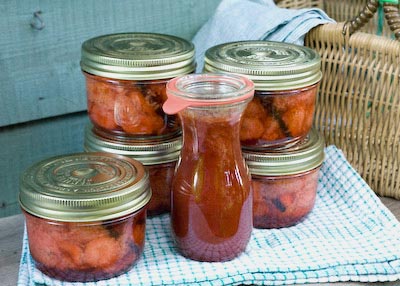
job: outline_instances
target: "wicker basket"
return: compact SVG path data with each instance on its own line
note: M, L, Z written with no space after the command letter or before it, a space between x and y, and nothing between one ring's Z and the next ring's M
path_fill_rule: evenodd
M306 36L305 45L317 50L321 54L323 77L321 82L315 118L315 126L325 137L327 144L334 144L344 151L347 158L365 180L378 195L400 199L400 42L387 37L363 32L356 32L369 17L374 17L373 8L366 6L358 16L348 22L320 25L309 32ZM399 21L398 10L385 12L391 14L392 20ZM400 28L396 29L392 28L400 39ZM291 5L286 7L295 7L293 3L298 1L291 1ZM342 1L349 5L353 1ZM339 2L334 1L337 6L341 6ZM312 0L314 6L319 6ZM279 2L280 7L285 3Z

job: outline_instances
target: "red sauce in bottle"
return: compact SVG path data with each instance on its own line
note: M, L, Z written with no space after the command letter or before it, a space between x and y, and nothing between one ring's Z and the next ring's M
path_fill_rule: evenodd
M192 259L202 261L226 261L234 258L244 251L251 235L252 225L252 193L249 173L242 156L239 137L241 115L248 101L247 99L215 106L208 106L206 101L202 107L187 107L179 112L183 130L183 145L172 185L172 196L171 217L173 234L179 251L185 256ZM193 75L193 84L184 82L181 86L189 86L191 94L196 93L193 87L197 82L196 75ZM200 75L199 81L207 81L207 76ZM215 79L209 76L213 79L203 85L213 85ZM221 98L218 94L210 98ZM210 90L203 93L199 91L202 96Z

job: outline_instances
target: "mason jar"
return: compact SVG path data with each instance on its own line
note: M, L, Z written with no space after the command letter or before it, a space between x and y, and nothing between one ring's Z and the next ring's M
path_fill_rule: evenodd
M135 32L104 35L89 39L82 44L81 55L81 66L86 82L87 108L89 117L98 133L102 133L104 137L154 137L177 133L180 129L179 120L174 116L165 114L161 108L166 99L165 84L171 78L193 72L195 68L194 53L194 48L193 44L184 39L170 35L151 33L141 33Z
M120 140L114 140L102 137L97 134L92 124L88 124L85 129L84 150L90 152L105 152L127 156L142 163L149 173L149 179L152 192L152 196L147 208L148 216L155 216L170 212L170 194L172 181L182 145L182 137L180 133L173 137L160 137L156 139L148 140L137 140L133 139L124 141Z
M242 147L248 149L261 149L278 147L293 144L306 136L312 127L318 88L322 74L320 70L320 57L317 52L307 47L287 43L266 41L241 41L222 44L212 47L206 51L204 71L209 72L236 73L248 76L255 83L255 94L253 99L248 105L242 117L240 135Z
M182 122L183 144L172 185L171 216L172 233L178 250L184 256L197 261L226 261L234 258L244 251L249 241L252 229L252 194L250 180L250 175L243 159L239 139L239 129L240 119L246 106L253 96L253 83L244 76L231 75L193 74L175 78L168 82L167 87L168 98L163 107L164 111L169 114L178 113Z
M151 196L148 175L141 163L127 157L101 153L78 153L49 158L33 165L21 175L19 201L25 218L30 252L36 267L46 275L60 280L81 282L96 281L113 277L128 271L139 259L143 251L145 241L146 208Z
M253 196L253 215L254 227L259 228L279 228L291 226L296 224L303 220L312 210L315 204L319 178L319 171L324 159L324 141L321 135L313 128L308 135L291 147L285 148L259 151L251 150L243 150L243 155L249 168L252 178Z

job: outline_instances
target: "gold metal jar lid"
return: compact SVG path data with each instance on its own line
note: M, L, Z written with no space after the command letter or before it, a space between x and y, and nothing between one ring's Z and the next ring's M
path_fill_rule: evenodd
M70 222L88 222L105 220L117 218L133 213L144 207L149 202L151 195L148 174L141 163L127 157L103 153L78 153L69 155L53 157L34 164L21 175L19 201L22 208L29 213L50 220Z
M82 44L81 55L81 67L83 71L96 75L109 78L132 80L146 80L172 78L181 75L190 73L195 70L195 63L194 56L195 52L194 45L190 42L186 40L175 36L155 33L138 33L121 33L104 35L89 39Z
M294 145L289 147L284 147L276 149L270 149L259 151L242 150L243 155L252 175L271 176L291 175L305 172L320 166L324 160L324 141L322 136L313 128L307 136Z
M209 48L205 54L205 61L204 72L225 72L243 74L247 76L254 82L256 90L275 91L296 89L312 85L320 81L322 74L320 70L321 61L318 53L312 49L302 46L287 43L267 41L240 41L222 44Z
M166 163L178 160L182 146L182 137L180 133L173 136L159 137L161 138L143 139L115 140L98 135L94 129L92 124L86 124L84 142L84 150L90 152L105 152L127 156L139 161L146 166Z

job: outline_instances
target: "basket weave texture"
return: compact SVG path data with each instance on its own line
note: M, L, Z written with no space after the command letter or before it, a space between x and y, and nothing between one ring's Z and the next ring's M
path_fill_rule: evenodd
M350 32L350 26L342 22L337 23L321 25L313 29L306 35L305 45L318 51L321 57L323 77L320 86L314 124L317 129L324 135L327 145L333 144L342 149L351 164L378 195L400 199L400 41L393 40L389 35L379 36L371 32ZM355 6L361 1L338 1L328 0L316 2L312 1L300 1L303 6L293 5L301 0L284 3L279 1L279 6L288 8L319 7L329 7L333 2L337 13L333 18L338 17L349 20L360 10L360 6L351 10L347 8ZM332 18L332 12L326 11ZM351 17L348 13L354 13Z

